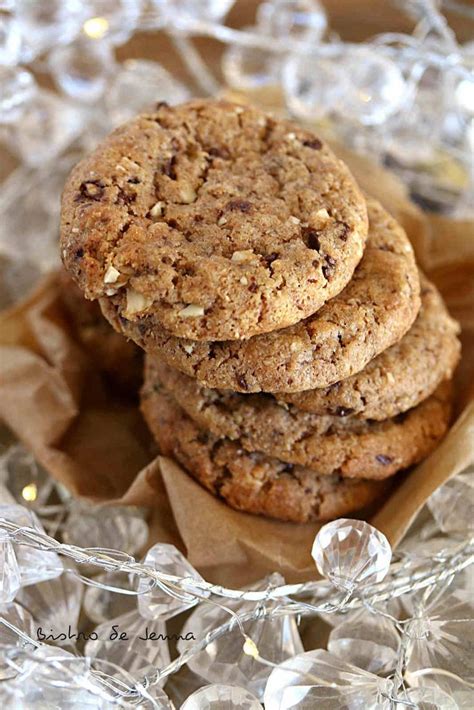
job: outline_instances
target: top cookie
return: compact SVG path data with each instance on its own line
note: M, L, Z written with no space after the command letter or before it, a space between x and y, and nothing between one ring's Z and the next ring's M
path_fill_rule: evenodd
M117 330L121 330L149 352L160 356L165 362L196 379L206 387L245 392L294 392L328 386L360 371L378 354L398 341L412 326L420 307L420 283L413 250L404 231L376 201L368 200L369 235L364 255L351 280L344 290L320 309L317 313L291 327L238 342L206 343L177 338L150 325L146 318L138 324L120 317L110 299L102 299L101 304L104 313Z
M63 263L89 299L110 298L118 314L137 324L145 316L149 325L164 328L173 335L198 340L237 340L289 326L313 313L345 287L362 255L367 234L366 203L348 169L317 137L297 125L274 119L256 109L221 101L196 100L174 108L161 103L154 114L141 115L112 133L90 156L74 167L63 193L61 237Z

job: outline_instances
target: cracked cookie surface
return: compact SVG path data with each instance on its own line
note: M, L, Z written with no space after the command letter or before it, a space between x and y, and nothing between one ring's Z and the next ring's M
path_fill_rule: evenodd
M335 518L365 507L381 496L386 489L386 482L349 479L342 479L339 475L321 476L306 467L291 465L261 454L246 452L238 443L203 432L197 426L165 391L143 393L141 408L147 423L163 454L175 459L194 478L213 494L235 509L287 521L300 523L319 520L323 521Z
M168 391L177 403L198 426L216 436L239 442L240 447L250 452L260 452L286 462L311 468L321 475L329 475L336 471L343 477L384 479L426 457L446 433L451 413L451 386L445 381L434 394L416 407L396 417L379 422L375 421L316 415L301 411L292 405L281 406L271 395L260 394L246 395L230 392L220 392L202 387L192 379L148 356L146 360L143 395L163 390Z
M123 333L145 322L148 329L164 328L175 336L207 341L241 339L289 326L313 313L345 287L362 255L367 235L367 214L364 198L345 165L319 139L298 125L274 119L258 110L222 101L197 100L177 107L159 105L155 113L144 114L113 132L93 153L74 168L65 186L62 205L61 243L64 265L89 299L105 298L123 319Z
M302 410L316 414L382 420L392 417L415 406L431 395L443 379L450 379L460 357L459 324L450 316L438 290L424 275L420 273L421 293L421 308L415 323L401 340L376 357L360 372L327 388L310 390L292 394L275 392L275 397L293 405Z
M315 314L291 327L238 342L232 341L206 343L174 337L148 323L146 317L140 324L124 321L110 299L103 299L101 305L104 313L117 330L123 330L148 352L159 355L169 364L209 387L244 392L297 392L331 385L360 371L377 355L398 341L409 329L417 316L420 305L419 275L411 245L404 231L379 203L370 199L368 203L369 221L369 235L363 257L350 282L340 294L327 303Z

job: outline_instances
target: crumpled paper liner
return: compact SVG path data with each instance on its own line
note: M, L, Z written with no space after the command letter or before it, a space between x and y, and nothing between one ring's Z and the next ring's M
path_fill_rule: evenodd
M77 496L96 502L110 502L151 507L150 542L171 542L181 549L208 580L238 587L278 569L291 582L315 577L316 571L309 552L319 524L298 525L270 520L234 511L208 493L169 459L153 457L153 446L136 404L122 400L104 381L76 341L61 302L56 275L51 275L24 301L0 315L0 417L53 476ZM393 491L376 512L366 512L365 517L387 534L393 545L398 542L432 491L474 461L474 224L423 215L407 198L404 188L394 176L341 148L339 152L352 169L362 188L380 200L404 226L414 245L420 264L443 292L452 313L463 325L463 358L457 373L456 422L437 450L411 473L402 475Z

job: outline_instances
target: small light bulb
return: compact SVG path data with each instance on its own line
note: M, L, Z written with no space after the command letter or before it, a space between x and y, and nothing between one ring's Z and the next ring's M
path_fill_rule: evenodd
M103 17L95 17L89 19L84 23L83 28L84 33L89 37L93 39L100 39L104 37L107 33L109 29L109 23L107 19Z
M27 485L22 489L22 496L26 502L32 502L36 500L37 496L37 486L35 483L31 483Z
M258 648L254 641L250 638L246 638L243 647L243 652L247 655L255 659L259 658L259 653Z

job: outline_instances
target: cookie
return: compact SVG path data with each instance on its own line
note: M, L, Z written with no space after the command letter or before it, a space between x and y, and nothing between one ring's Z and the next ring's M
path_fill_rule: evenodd
M202 387L194 380L148 357L146 358L144 393L166 389L181 407L202 430L208 430L215 436L237 441L240 447L252 452L257 451L293 464L301 465L317 471L321 475L328 475L336 471L343 477L382 479L421 460L427 456L447 431L451 412L451 388L448 382L443 383L433 395L416 407L394 418L379 422L311 414L297 409L292 405L281 405L269 394L244 395L231 392L220 392Z
M365 200L348 170L324 143L300 126L273 118L258 110L222 101L196 100L177 107L160 104L155 113L142 115L117 130L71 172L63 194L61 241L64 264L88 298L108 298L118 316L124 316L123 333L141 326L145 318L147 329L163 328L176 336L208 341L241 339L289 326L312 314L346 286L360 260L368 232Z
M63 269L58 275L58 281L60 292L61 300L67 313L72 330L74 336L93 361L95 367L105 375L113 386L118 388L120 392L136 399L142 382L143 368L143 351L133 342L128 340L113 329L103 315L97 302L87 301L80 290Z
M301 523L318 520L325 521L359 510L379 498L386 488L386 482L342 479L339 475L320 476L310 469L285 463L261 454L247 452L236 442L219 438L201 431L167 393L163 391L147 391L142 400L142 412L163 454L173 458L186 469L188 473L213 494L238 510L283 520Z
M402 339L375 358L360 372L327 388L310 390L294 394L276 393L276 397L305 411L321 415L329 414L344 417L358 417L366 419L383 420L412 408L431 395L443 379L450 379L460 357L459 325L449 314L441 296L433 284L421 273L421 309L413 326Z
M419 277L412 248L404 231L376 201L368 200L370 226L368 239L364 255L348 286L314 315L291 327L244 341L206 343L176 338L163 330L158 330L145 318L139 323L125 322L109 299L102 299L102 310L117 330L122 329L147 351L159 356L169 364L196 379L205 386L242 392L293 392L329 386L360 371L377 355L398 341L411 328L420 307Z

